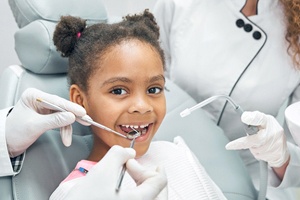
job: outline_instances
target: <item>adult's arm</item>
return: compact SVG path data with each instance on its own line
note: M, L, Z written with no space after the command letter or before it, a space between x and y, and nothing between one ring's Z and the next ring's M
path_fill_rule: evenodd
M12 108L5 108L7 109L0 110L0 169L1 167L0 173L0 177L3 176L10 176L15 174L15 172L14 172L10 158L7 147L5 135L5 129L6 117L11 109Z

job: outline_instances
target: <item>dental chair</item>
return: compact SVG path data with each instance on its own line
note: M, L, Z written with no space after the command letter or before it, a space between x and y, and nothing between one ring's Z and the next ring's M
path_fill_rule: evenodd
M2 97L0 99L0 109L15 105L24 90L28 88L33 87L68 99L68 87L66 78L67 60L59 55L52 42L52 34L56 24L61 15L70 15L79 16L88 20L88 23L101 22L108 23L109 19L104 4L99 0L79 0L75 1L69 0L9 0L10 5L16 21L20 29L15 34L15 49L21 63L20 65L12 65L5 69L0 78L0 89ZM190 96L168 79L166 83L167 113L165 119L153 140L164 140L173 141L174 136L181 135L215 182L229 200L251 200L257 198L257 193L237 152L224 150L228 140L223 133L206 115L202 110L196 111L188 117L181 118L179 114L182 110L197 104ZM78 161L87 157L92 147L92 136L89 128L74 123L73 128L73 141L71 147L65 147L61 142L59 130L50 130L43 134L27 151L21 172L15 176L0 177L0 199L7 200L18 199L23 200L44 200L48 198L58 185L73 169Z

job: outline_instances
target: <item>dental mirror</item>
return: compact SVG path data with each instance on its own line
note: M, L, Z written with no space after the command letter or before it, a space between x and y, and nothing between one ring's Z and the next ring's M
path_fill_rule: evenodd
M140 131L138 131L135 129L131 127L133 130L133 131L127 133L126 136L127 138L132 140L140 136L141 135Z

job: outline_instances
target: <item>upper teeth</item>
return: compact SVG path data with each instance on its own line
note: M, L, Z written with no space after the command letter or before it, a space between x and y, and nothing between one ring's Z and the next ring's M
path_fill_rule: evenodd
M130 128L128 127L136 129L140 128L144 128L148 126L149 126L149 124L146 124L142 125L121 125L124 126L127 128Z

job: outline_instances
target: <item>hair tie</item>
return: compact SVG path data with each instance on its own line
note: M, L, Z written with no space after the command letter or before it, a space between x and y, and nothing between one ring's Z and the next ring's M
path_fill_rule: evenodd
M77 38L80 38L81 36L81 32L78 32L77 34Z

